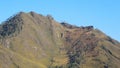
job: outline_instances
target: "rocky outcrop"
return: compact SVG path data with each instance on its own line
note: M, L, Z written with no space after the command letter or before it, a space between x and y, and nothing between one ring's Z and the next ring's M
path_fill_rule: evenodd
M23 21L21 17L20 18L21 13L17 14L15 16L11 17L5 21L0 25L0 35L1 39L3 37L9 37L7 36L11 37L9 36L14 36L18 34L22 29Z
M60 24L67 28L73 29L74 28L80 28L78 27L67 23L63 22Z

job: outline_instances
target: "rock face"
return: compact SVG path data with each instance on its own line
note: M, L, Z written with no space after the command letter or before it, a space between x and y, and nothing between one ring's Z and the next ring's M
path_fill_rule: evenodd
M1 24L0 29L0 37L6 37L11 35L15 33L16 32L20 32L20 31L22 28L23 22L21 18L20 17L21 13L20 13L16 15L12 17L11 17L7 20Z
M34 12L24 13L25 12L21 12L11 17L6 21L4 22L0 25L0 68L119 68L120 66L120 43L117 41L109 37L100 31L101 30L96 29L92 26L87 26L85 27L81 26L81 27L71 25L64 22L61 23L61 24L56 21L55 21L53 17L49 15L45 16L38 14Z

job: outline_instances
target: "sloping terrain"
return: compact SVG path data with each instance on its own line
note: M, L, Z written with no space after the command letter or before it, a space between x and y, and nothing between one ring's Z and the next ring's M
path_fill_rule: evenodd
M120 43L115 40L114 40L103 33L99 30L94 28L93 26L79 27L68 24L63 22L61 24L56 21L49 15L45 16L38 14L34 12L24 13L25 12L21 12L15 15L16 16L11 17L0 25L0 68L119 68L120 66L120 52L119 54L120 48Z
M98 30L93 28L93 26L88 26L86 27L79 27L81 28L76 27L71 29L71 27L70 27L66 30L65 39L66 39L66 43L64 44L68 45L67 48L68 52L67 52L69 59L68 68L119 68L120 66L119 67L120 61L120 52L119 54L120 48L120 43L119 43L116 41L105 35L105 34Z

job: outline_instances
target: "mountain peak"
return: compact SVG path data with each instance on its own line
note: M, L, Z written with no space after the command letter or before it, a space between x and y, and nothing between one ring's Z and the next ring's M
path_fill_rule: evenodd
M34 17L36 16L34 15L39 15L33 11L30 11L29 14Z
M109 68L119 68L120 66L120 43L116 41L99 30L96 29L92 26L77 26L69 24L65 22L62 22L61 24L55 21L51 15L43 16L32 11L28 13L22 12L17 13L19 14L14 15L9 18L3 23L0 26L0 64L1 68L82 68Z

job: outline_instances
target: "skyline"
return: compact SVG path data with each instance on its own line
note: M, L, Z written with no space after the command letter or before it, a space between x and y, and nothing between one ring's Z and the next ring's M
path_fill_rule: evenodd
M92 25L96 28L99 29L109 36L115 39L116 40L120 41L120 31L119 33L120 26L119 28L120 22L120 5L120 1L118 0L100 0L99 1L93 0L81 0L83 1L76 0L72 1L74 0L67 1L69 0L63 1L65 0L54 0L50 1L46 0L42 1L43 0L30 1L26 0L25 2L24 0L18 1L14 0L8 1L9 0L5 0L0 3L0 9L3 9L0 12L0 22L2 22L4 21L11 16L21 11L26 12L28 12L33 11L38 13L44 15L50 14L56 21L61 22L65 21L66 22L73 25L82 26L87 26Z

